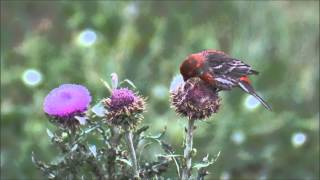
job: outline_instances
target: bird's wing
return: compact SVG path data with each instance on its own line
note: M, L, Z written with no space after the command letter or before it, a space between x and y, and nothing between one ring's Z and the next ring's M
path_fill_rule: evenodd
M214 79L216 81L214 81L217 88L221 90L230 90L234 87L238 86L238 79L234 78L230 76L224 75L216 75Z
M236 77L241 77L246 75L257 74L258 74L258 72L254 70L247 64L237 59L229 57L227 54L221 53L208 53L206 57L207 57L206 66L208 70L217 75L226 75Z

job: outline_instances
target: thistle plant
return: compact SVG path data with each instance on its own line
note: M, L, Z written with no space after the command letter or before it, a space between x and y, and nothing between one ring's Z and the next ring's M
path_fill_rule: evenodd
M174 149L170 144L162 139L165 134L165 130L158 135L147 135L148 126L143 126L144 113L146 109L146 98L140 95L133 83L127 79L119 82L117 74L111 73L111 87L107 81L100 79L106 87L110 95L98 101L96 105L90 107L92 98L88 89L82 85L70 84L64 84L52 90L44 99L43 109L49 120L53 124L58 128L53 132L47 128L47 133L55 147L59 148L60 154L50 163L45 163L37 158L33 152L32 159L34 163L44 174L49 179L150 179L164 178L164 174L168 169L170 164L176 168L177 175L175 177L185 180L192 178L192 168L196 168L198 171L197 179L203 179L208 174L207 167L215 161L210 160L208 155L199 162L193 165L192 159L197 150L193 146L193 138L196 127L195 124L198 120L204 120L218 111L220 103L218 93L198 78L191 78L185 82L181 81L174 81L171 90L171 103L175 110L179 115L188 119L188 125L186 129L186 134L184 142L184 150L183 155L176 154ZM163 153L158 155L156 161L151 162L144 156L143 152L148 145L155 145L161 147Z
M112 125L117 126L125 131L125 137L129 152L132 165L132 177L139 178L138 164L137 160L136 153L133 142L133 132L136 128L138 124L143 118L142 114L145 108L145 103L143 98L136 94L132 91L126 88L122 88L118 89L113 89L111 97L103 100L103 103L107 111L106 111L107 122Z
M195 122L198 120L202 120L207 118L218 111L220 104L220 99L217 92L210 86L198 78L193 78L189 79L185 82L183 82L182 77L178 76L173 80L171 87L171 100L172 106L179 115L187 118L188 122L186 129L185 141L184 142L185 146L184 151L181 170L182 170L181 179L186 180L190 179L191 175L192 167L192 158L196 152L196 148L193 148L193 144L194 130L196 129ZM196 167L201 166L198 170L198 179L203 179L207 174L205 167L209 166L213 162L208 161L208 157L205 159L203 159L204 166L197 164Z
M54 131L47 129L47 133L52 142L60 151L56 158L50 163L46 163L38 159L33 152L32 159L34 163L43 173L49 179L145 179L160 178L167 170L171 162L175 161L176 167L178 167L178 163L174 155L174 151L170 144L162 140L165 131L155 136L145 134L149 126L141 126L146 105L146 99L139 95L133 83L127 79L118 83L118 77L114 72L111 76L111 86L106 81L101 79L111 96L101 99L95 106L89 107L92 100L89 90L85 87L81 85L71 84L64 84L54 89L45 97L44 102L43 109L49 120L56 127ZM144 148L154 142L161 146L163 150L163 154L157 156L158 161L149 162L142 156ZM127 84L130 87L122 87Z

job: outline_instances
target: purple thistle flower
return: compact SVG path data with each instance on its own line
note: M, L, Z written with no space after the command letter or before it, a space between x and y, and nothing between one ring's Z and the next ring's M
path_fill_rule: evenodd
M126 127L134 127L143 118L142 114L144 111L145 107L145 103L143 98L136 94L131 90L126 88L122 88L118 89L113 89L112 93L110 98L103 99L103 103L107 111L106 114L107 119L111 124L118 125L122 125Z
M68 118L77 114L84 113L82 112L86 111L91 101L91 97L89 92L87 88L83 86L74 84L64 84L62 85L61 85L57 88L53 89L45 98L44 102L43 107L44 112L51 116L59 118Z
M136 98L134 93L130 90L126 88L122 88L120 89L116 89L112 91L110 107L111 110L118 110L133 103Z
M193 78L184 83L181 83L178 87L171 91L171 102L173 107L177 113L190 119L194 120L199 119L203 119L207 118L218 111L220 104L220 100L217 91L212 87L206 84L198 78Z

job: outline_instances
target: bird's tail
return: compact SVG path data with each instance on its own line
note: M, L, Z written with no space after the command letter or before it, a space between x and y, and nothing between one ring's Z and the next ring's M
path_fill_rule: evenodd
M266 103L266 101L261 98L263 97L261 97L256 93L254 89L250 84L248 81L241 81L240 79L239 84L240 88L246 92L247 93L253 96L258 100L259 100L262 105L267 109L270 111L272 110L270 106Z

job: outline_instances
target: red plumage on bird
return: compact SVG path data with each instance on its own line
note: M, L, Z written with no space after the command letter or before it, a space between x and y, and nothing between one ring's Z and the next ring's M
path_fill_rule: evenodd
M235 87L239 87L245 92L252 95L262 103L266 109L271 110L271 107L258 95L254 89L251 84L248 76L253 75L259 74L259 72L252 69L252 67L238 59L231 57L222 51L214 50L205 50L200 52L189 55L182 63L180 67L180 72L183 77L184 81L194 77L198 77L210 85L214 88L219 91L224 90L230 90Z

